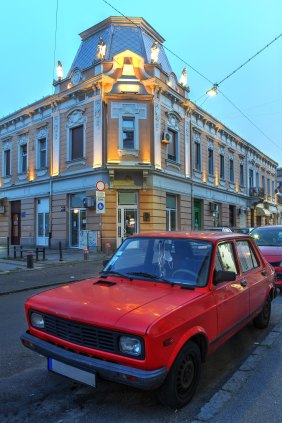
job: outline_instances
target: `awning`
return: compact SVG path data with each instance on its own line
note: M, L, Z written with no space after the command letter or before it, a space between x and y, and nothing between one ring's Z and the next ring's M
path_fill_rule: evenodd
M256 212L257 216L263 217L264 216L269 216L267 217L271 216L271 214L269 210L265 208L263 204L258 204L256 207Z

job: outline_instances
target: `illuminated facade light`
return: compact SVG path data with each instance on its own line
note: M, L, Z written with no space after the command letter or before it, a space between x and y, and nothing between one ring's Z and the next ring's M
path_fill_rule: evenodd
M56 70L56 73L58 80L62 80L63 78L63 69L62 64L59 60L58 63Z
M159 43L156 41L155 40L151 48L151 63L158 63L160 49L158 45Z
M97 46L97 59L103 60L105 58L106 52L106 45L101 35L99 38L99 40L100 40Z
M185 67L182 71L180 79L180 84L185 87L187 86L187 68Z

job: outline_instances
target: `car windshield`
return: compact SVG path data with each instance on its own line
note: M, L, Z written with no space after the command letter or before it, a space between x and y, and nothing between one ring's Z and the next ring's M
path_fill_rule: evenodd
M136 238L127 238L105 267L102 273L104 276L109 275L119 275L134 279L151 280L173 284L178 284L189 287L204 286L207 284L212 250L212 243L205 240L178 238L144 237Z
M259 228L253 229L250 235L254 238L255 241L258 246L282 246L282 227L278 228L265 227L263 228Z

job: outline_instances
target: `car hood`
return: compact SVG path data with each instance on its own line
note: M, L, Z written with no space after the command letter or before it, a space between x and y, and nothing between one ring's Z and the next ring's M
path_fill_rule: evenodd
M282 261L282 246L258 246L260 250L263 255L267 260L268 261Z
M105 280L97 278L93 278L81 282L73 283L37 294L27 300L26 305L30 308L47 313L54 314L60 317L100 326L117 330L123 330L131 331L133 327L135 333L144 334L149 326L157 319L175 309L184 303L191 301L203 294L200 290L194 290L182 289L178 286L171 286L167 284L136 280L131 281L124 279L117 281L113 278Z

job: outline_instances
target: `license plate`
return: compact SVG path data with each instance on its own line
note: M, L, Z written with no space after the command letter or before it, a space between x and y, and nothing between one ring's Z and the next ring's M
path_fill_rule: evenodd
M84 383L93 387L96 387L96 374L85 371L64 363L56 360L52 358L48 358L48 370L63 375L79 382L80 382Z

